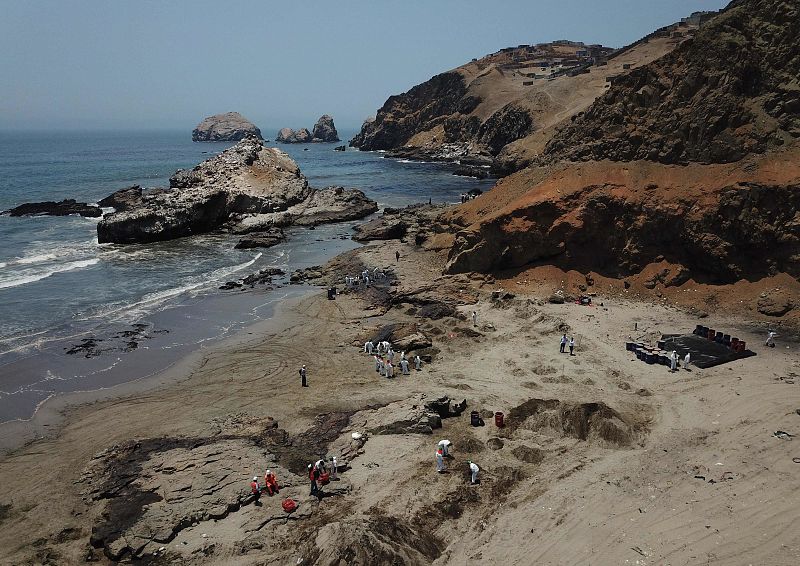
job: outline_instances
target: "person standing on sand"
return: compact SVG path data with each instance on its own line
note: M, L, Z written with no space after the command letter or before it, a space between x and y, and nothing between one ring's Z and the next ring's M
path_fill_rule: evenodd
M437 448L436 455L435 454L436 460L437 473L442 473L446 471L444 464L443 456L443 452L441 448Z
M684 359L684 369L688 369L691 359L690 354L688 351Z
M337 467L338 465L336 456L332 456L331 459L331 479L336 481L337 477Z
M254 497L254 504L258 505L260 497L260 490L258 482L258 477L254 476L251 482L251 492Z
M670 356L670 362L671 372L675 372L677 370L678 356L676 351L672 351L671 355Z
M473 327L477 327L477 318L478 316L476 311L472 311L472 315Z
M389 378L393 378L394 376L394 367L390 360L386 367L386 377Z
M372 355L373 354L374 346L373 342L370 340L366 342L364 347L364 351L370 355Z
M309 464L308 467L309 474L309 478L311 483L311 488L310 495L313 496L318 493L318 488L317 484L318 472L316 468L311 464Z
M396 258L396 262L400 263L399 262L400 256L400 252L398 251L396 251L395 254Z
M400 362L401 369L403 375L409 375L409 364L408 360L404 359L403 358Z
M470 471L471 475L471 484L474 485L479 484L478 475L480 469L473 461L468 461Z
M304 387L308 387L307 382L307 378L306 365L303 365L299 371L299 372L301 379L301 386Z
M565 332L561 338L560 345L560 353L565 353L565 347L567 343L567 337Z
M569 347L570 355L573 356L574 354L574 350L575 342L574 337L570 337L569 343Z
M378 372L380 371L381 361L378 355L377 354L374 356L375 364L375 371Z
M414 361L415 369L416 371L420 371L422 362L420 357L419 355L415 355Z

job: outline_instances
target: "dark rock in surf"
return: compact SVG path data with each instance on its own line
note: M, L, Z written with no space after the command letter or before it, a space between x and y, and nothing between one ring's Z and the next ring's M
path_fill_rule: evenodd
M103 214L99 206L81 202L77 202L73 199L66 199L59 202L50 201L26 203L5 211L2 213L13 217L30 216L64 216L77 214L86 217L98 217Z

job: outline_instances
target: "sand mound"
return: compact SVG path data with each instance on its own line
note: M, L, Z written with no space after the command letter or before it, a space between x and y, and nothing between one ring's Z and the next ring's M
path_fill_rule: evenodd
M368 519L330 523L320 529L315 541L318 555L312 563L320 565L359 565L390 564L419 565L429 564L441 555L445 545L429 531L397 518L380 515L372 515Z
M586 441L598 441L617 446L630 446L639 432L637 426L630 425L623 416L603 403L564 403L558 400L531 399L509 411L508 426L505 430L506 435L511 436L519 428L571 437Z

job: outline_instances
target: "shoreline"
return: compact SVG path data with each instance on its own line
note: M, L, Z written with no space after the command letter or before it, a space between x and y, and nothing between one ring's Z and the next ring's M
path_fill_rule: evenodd
M57 393L40 402L34 414L29 419L17 419L0 423L0 460L18 450L38 441L57 438L64 426L69 422L70 414L96 403L124 399L179 383L183 380L190 379L192 375L203 364L204 359L216 352L228 350L237 346L246 346L248 342L258 340L272 327L287 323L282 316L286 310L313 295L315 287L309 287L299 295L276 303L271 316L245 326L231 336L216 340L209 347L199 343L197 348L171 362L168 366L153 373L134 378L119 384L97 389Z

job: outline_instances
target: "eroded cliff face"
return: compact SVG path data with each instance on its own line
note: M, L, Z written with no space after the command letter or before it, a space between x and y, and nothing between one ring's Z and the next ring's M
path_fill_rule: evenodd
M476 200L444 218L461 227L450 251L446 272L455 273L474 271L487 272L544 263L585 272L594 271L610 277L623 277L637 273L652 263L663 261L683 266L680 278L670 284L681 284L691 276L698 281L720 284L784 273L800 277L800 168L796 164L800 151L792 151L755 163L728 165L675 167L643 162L620 164L600 162L565 164L549 173L544 180L528 186L534 171L523 171L506 179L506 184L527 186L525 193L502 208L484 216Z
M375 119L365 122L360 132L350 142L351 146L368 151L393 149L405 145L411 137L420 131L432 129L451 114L460 113L460 105L466 92L466 80L460 72L452 71L440 74L400 95L391 96L378 111Z
M489 271L547 265L616 277L632 276L661 261L678 267L663 283L677 286L690 279L715 284L757 279L782 273L800 277L800 71L800 3L780 0L740 0L701 28L695 37L660 59L617 78L610 90L547 142L543 154L527 168L502 180L493 190L442 218L459 228L450 252L446 272Z
M800 4L794 1L772 0L753 1L741 0L701 28L695 36L662 59L614 79L611 89L548 143L541 162L557 159L580 160L612 159L618 161L647 160L665 163L721 163L737 161L752 153L764 153L800 137L800 41Z

